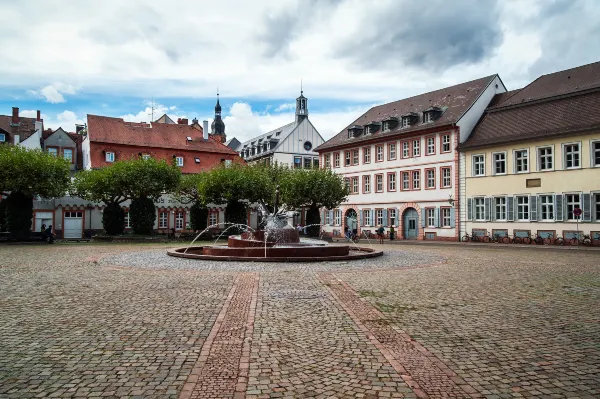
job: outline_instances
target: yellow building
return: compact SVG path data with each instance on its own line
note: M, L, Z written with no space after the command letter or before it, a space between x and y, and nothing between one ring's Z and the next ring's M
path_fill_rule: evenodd
M488 235L492 238L506 236L551 238L550 242L561 236L568 244L571 238L590 235L592 239L600 240L600 62L543 76L522 89L497 95L468 140L461 147L461 189L460 202L461 234Z

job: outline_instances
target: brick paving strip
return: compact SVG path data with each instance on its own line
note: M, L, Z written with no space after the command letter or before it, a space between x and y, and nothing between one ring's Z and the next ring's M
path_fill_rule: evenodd
M318 277L339 304L366 335L371 342L376 346L408 385L421 398L482 398L483 396L434 355L407 334L396 327L388 323L385 315L360 297L349 285L331 273L317 273Z
M179 399L210 398L223 398L244 397L246 389L250 354L250 346L245 337L251 337L253 328L257 297L259 277L258 273L243 273L237 277L210 333L202 348L200 355L189 376L180 394Z

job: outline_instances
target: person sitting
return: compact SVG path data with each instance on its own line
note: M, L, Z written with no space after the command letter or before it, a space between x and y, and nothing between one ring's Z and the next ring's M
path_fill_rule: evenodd
M44 242L47 238L46 233L46 225L44 224L42 224L40 234L41 232L41 236Z
M385 232L383 225L380 225L378 229L377 230L377 236L380 244L383 244L384 236L384 230Z
M45 231L45 239L49 244L53 244L54 242L54 235L52 232L52 225L49 225L47 229Z

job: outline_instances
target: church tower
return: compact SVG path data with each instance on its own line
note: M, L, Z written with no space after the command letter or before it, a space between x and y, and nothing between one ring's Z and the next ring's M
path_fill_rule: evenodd
M303 96L303 91L301 88L301 94L296 100L296 113L295 111L296 118L296 124L298 124L303 121L303 120L308 118L308 110L307 105L308 101L306 97Z
M215 116L213 121L211 125L211 132L209 136L210 139L223 143L227 142L226 141L225 129L225 125L222 119L221 114L221 106L219 100L219 95L217 91L217 102L215 108Z

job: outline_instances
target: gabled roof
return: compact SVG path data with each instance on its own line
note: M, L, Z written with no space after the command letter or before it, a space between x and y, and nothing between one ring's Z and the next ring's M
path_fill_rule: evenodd
M167 114L163 114L162 116L155 121L155 123L156 123L175 124L175 120L174 122Z
M495 99L491 102L496 105L488 108L467 141L461 145L461 149L477 148L519 141L534 140L563 135L574 134L594 129L600 129L600 62L572 69L542 76L502 101Z
M478 98L488 86L498 75L493 75L438 90L393 102L374 107L351 123L334 137L316 148L315 152L350 144L358 143L378 137L396 135L401 132L412 132L424 129L456 123ZM374 121L383 121L393 117L399 118L405 115L421 113L431 107L440 107L443 111L442 115L433 122L425 123L419 122L403 128L399 126L389 132L357 137L348 137L347 128L356 125L363 126Z
M16 127L11 126L12 120L12 116L0 115L0 129L5 132L9 134L20 134L20 142L26 139L34 133L35 133L35 125L36 119L19 116L19 121L20 125Z
M276 145L269 150L265 152L261 152L260 154L256 154L252 157L261 157L268 153L276 152L278 147L283 143L284 139L292 133L298 125L295 121L293 122L272 130L261 135L253 138L242 143L238 147L239 151L246 146L251 148L253 141L255 145L261 140L261 144L269 141L273 141L277 140Z
M234 150L238 151L241 144L238 139L234 137L225 142L225 144L226 146Z
M126 122L122 119L95 115L88 115L88 137L91 143L108 143L128 145L139 147L160 148L167 148L194 151L199 151L228 154L237 154L237 152L216 141L203 139L203 132L192 126L184 124L175 124L135 122ZM187 141L187 137L191 137L193 141Z

